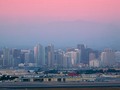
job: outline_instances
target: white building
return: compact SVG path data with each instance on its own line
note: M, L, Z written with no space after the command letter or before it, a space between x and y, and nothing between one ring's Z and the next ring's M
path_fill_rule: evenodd
M115 63L115 55L114 51L113 51L110 49L105 49L101 54L101 66L106 67L104 66L109 66L110 67L114 65Z
M94 60L90 60L89 62L89 66L92 67L99 67L100 65L100 64L99 60L95 59Z
M70 58L71 60L72 66L74 66L78 64L79 64L80 60L80 56L79 51L75 49L75 51L70 51L66 53Z
M116 62L120 62L120 51L116 51L118 52L115 52L115 60Z
M63 66L64 68L68 68L72 67L72 64L70 56L65 53L63 56Z
M44 52L43 46L39 44L37 44L34 48L34 60L37 66L41 66L45 65Z

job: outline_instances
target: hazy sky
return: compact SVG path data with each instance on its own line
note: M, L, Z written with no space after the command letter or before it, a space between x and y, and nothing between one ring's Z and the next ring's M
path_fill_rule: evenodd
M101 48L105 47L120 48L120 0L0 0L0 46L33 46L38 42L44 45L51 43L59 47L66 46L74 46L79 43L83 43L88 45L90 47L96 47Z

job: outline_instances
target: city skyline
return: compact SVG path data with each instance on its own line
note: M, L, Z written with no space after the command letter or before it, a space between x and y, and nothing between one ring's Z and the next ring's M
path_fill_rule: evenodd
M66 89L66 90L73 89L106 89L119 89L120 85L120 0L0 0L0 89L10 90L13 89L19 90L38 89Z
M77 44L75 48L71 47L63 49L55 49L53 44L48 44L47 46L43 46L40 44L36 44L33 48L29 49L25 49L11 48L3 47L5 48L0 49L0 62L1 62L0 66L4 68L5 67L23 67L27 65L27 66L32 67L40 67L61 68L70 68L89 67L119 67L120 57L120 51L118 50L114 50L109 48L105 48L105 49L101 51L93 49L89 47L87 47L83 44Z
M28 0L9 0L3 1L5 0L0 0L0 47L4 46L13 47L31 47L35 45L35 44L39 42L43 44L44 46L48 44L48 43L52 43L57 47L63 48L76 45L76 44L81 43L88 45L88 47L96 48L101 49L108 47L106 48L120 49L120 41L119 43L120 35L119 37L120 29L120 9L119 11L120 6L119 5L120 1L118 0L73 0L49 0Z

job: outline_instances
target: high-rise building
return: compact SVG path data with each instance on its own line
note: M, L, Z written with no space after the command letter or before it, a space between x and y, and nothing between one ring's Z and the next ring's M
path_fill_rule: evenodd
M74 51L70 51L66 52L67 56L69 56L69 57L71 61L72 66L76 66L80 64L80 53L78 49L74 49Z
M71 58L68 54L69 53L65 53L63 56L63 67L66 68L71 68L72 67L72 63Z
M36 64L36 66L41 66L45 65L44 54L44 49L42 45L38 44L34 47L34 60Z
M33 50L27 50L29 51L24 53L25 62L23 63L27 64L30 63L34 63L34 54Z
M89 64L89 57L90 59L89 55L92 51L93 52L91 48L86 48L85 53L85 57L84 64Z
M55 50L54 53L54 63L58 68L62 68L63 66L63 59L64 51L60 49L59 50Z
M120 51L116 51L115 54L115 65L118 67L120 67Z
M20 57L21 62L19 63L25 63L25 53L21 52Z
M80 63L86 63L85 58L86 60L85 49L85 48L84 44L78 44L77 47L78 50L79 48L80 52Z
M70 58L72 65L73 67L75 65L77 60L76 59L76 52L70 51L72 52L68 52L66 53Z
M96 59L95 53L90 53L89 56L89 61Z
M99 67L100 65L100 61L98 60L98 56L96 52L95 53L94 51L90 53L89 56L89 66L92 67Z
M11 63L13 67L17 67L19 63L20 65L21 61L21 57L20 59L21 51L20 49L13 48L15 49L12 49L12 53L11 51L12 57L12 63Z
M5 67L9 67L10 65L10 60L11 60L10 56L10 52L9 48L3 48L3 66Z
M76 59L77 57L76 64L77 65L78 65L82 62L80 61L81 59L81 53L79 49L75 49L76 55L77 56Z
M51 44L46 47L45 48L45 62L48 68L49 67L54 67L55 62L54 59L54 46Z
M78 44L77 47L80 51L80 63L85 64L89 64L89 55L92 51L92 49L90 48L86 48L84 44Z
M116 51L118 52L115 52L115 61L116 63L120 63L120 51Z
M35 63L34 60L34 50L30 50L29 55L29 63ZM44 57L43 55L43 59L45 63ZM44 53L44 50L43 51Z
M25 64L28 64L30 59L30 53L25 53Z
M106 67L106 66L111 67L115 64L115 54L113 50L109 49L105 49L101 54L101 66Z
M78 44L77 47L78 49L83 50L85 49L85 45L83 44Z
M100 65L100 64L99 60L95 59L89 61L89 66L92 67L99 67Z
M3 52L4 51L0 50L0 67L4 66L3 65Z

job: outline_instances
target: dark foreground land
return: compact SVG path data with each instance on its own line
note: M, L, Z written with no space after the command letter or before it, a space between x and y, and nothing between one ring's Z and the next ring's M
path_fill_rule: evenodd
M47 88L37 89L20 89L23 90L120 90L120 88L109 88L105 87L107 88L51 88L47 89L49 88L45 89Z
M120 90L120 82L42 82L44 83L36 82L32 83L34 82L1 82L0 85L0 90Z
M37 88L35 89L36 88L32 89L28 88L30 89L27 88L21 89L13 89L15 88L9 89L0 89L3 90L120 90L120 88L109 88L105 87L107 88Z

